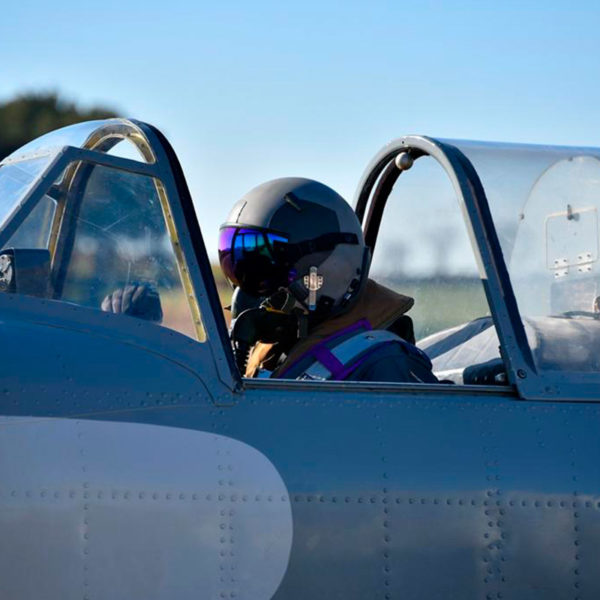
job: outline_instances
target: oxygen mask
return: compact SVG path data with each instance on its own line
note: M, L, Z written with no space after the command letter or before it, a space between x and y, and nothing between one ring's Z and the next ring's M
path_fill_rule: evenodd
M277 291L263 300L258 307L247 308L241 312L233 322L231 328L231 337L236 363L241 373L244 374L251 350L257 343L276 344L279 352L286 353L302 337L306 336L307 318L302 309L298 308L295 298L285 288L281 288Z

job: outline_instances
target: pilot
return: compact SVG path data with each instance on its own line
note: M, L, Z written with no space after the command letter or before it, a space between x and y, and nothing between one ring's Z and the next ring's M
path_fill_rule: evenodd
M247 378L259 376L315 380L346 380L396 382L436 382L428 357L415 346L411 320L405 314L414 303L413 299L399 294L367 278L371 252L365 245L361 228L355 213L346 201L332 189L314 180L298 178L283 178L267 182L251 190L233 208L219 234L219 259L224 274L236 289L233 299L231 336L238 367Z

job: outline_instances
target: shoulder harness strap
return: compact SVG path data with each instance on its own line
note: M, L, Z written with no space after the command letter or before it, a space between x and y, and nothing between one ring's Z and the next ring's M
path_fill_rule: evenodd
M297 379L308 380L343 380L361 365L371 355L373 351L388 343L405 343L398 336L391 332L383 330L372 330L368 331L362 331L332 348L320 345L311 352L315 360Z

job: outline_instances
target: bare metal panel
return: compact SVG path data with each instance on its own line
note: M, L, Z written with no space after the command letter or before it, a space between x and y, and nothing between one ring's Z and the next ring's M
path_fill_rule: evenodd
M287 488L269 460L254 448L230 438L204 432L136 424L51 419L5 418L0 423L0 480L2 484L0 524L3 534L0 549L0 596L8 598L163 598L188 598L209 597L267 599L273 595L286 571L292 540L292 520Z

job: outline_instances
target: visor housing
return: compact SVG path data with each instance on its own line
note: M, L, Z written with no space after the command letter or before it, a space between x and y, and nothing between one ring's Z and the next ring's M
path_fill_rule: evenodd
M273 231L257 228L224 225L220 230L219 239L219 259L223 272L233 285L252 295L261 296L269 295L290 283L289 241L287 237Z

